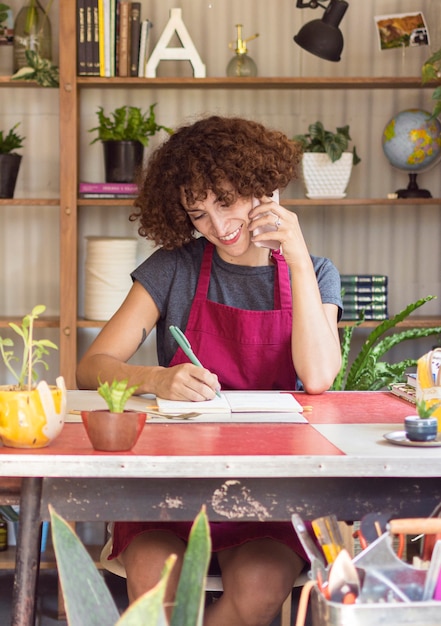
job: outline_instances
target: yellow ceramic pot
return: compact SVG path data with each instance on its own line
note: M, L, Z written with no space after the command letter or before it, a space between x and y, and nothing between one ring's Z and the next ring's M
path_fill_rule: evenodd
M45 381L41 381L36 388L30 391L24 390L13 390L5 386L0 386L0 438L5 446L17 448L38 448L45 447L59 435L64 425L66 410L67 394L63 377L57 377L56 386L49 386Z

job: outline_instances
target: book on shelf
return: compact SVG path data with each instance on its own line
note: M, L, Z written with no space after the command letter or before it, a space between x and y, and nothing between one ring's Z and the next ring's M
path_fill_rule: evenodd
M133 199L137 196L133 194L115 193L83 193L79 192L79 198L82 199Z
M94 70L93 55L93 40L94 34L93 15L92 4L91 0L85 0L85 34L86 46L85 44L86 52L86 75L93 75Z
M141 19L141 2L130 2L129 11L129 32L130 30L129 41L130 46L129 51L129 75L134 77L138 76L138 66L140 42L141 24L140 17Z
M372 284L368 285L358 284L342 284L342 288L344 291L344 295L353 295L351 294L360 295L372 295L378 294L380 295L388 293L388 285L381 285Z
M129 20L130 2L125 0L119 0L118 7L117 48L116 46L117 54L117 69L118 76L125 77L129 76Z
M347 293L345 292L343 296L343 304L349 306L349 307L357 305L365 305L387 303L387 293L376 293L370 294L360 293Z
M387 286L388 282L388 276L384 275L374 274L341 274L340 277L342 288L356 285L359 286L366 286L370 285L374 286L384 285L382 286Z
M86 0L91 3L92 15L92 69L93 67L92 76L100 76L100 68L99 37L99 21L98 0Z
M352 308L348 307L344 308L342 316L340 321L359 321L363 316L365 321L381 321L388 318L388 311L387 306L379 305L379 307L372 306L368 307Z
M149 18L141 21L140 38L139 46L138 67L138 77L145 77L146 71L146 66L149 54L149 35L151 28L153 25Z
M102 182L79 182L79 193L82 194L86 193L93 194L125 194L131 196L138 195L138 186L134 183L124 183Z

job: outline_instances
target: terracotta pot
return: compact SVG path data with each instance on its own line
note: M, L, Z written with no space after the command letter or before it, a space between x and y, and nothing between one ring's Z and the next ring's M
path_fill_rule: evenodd
M127 410L121 413L114 413L107 410L94 410L92 411L82 411L81 415L83 423L90 441L94 449L100 451L104 451L119 452L131 450L136 443L144 427L146 419L146 413L135 411Z
M63 377L57 377L57 386L50 386L44 381L40 381L36 388L30 391L24 390L15 390L10 387L4 386L0 387L0 438L5 446L17 448L38 448L45 447L59 435L64 425L66 410L66 403L67 395Z

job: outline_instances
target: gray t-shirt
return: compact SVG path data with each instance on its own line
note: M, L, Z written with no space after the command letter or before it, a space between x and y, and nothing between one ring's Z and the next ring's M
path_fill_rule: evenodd
M133 280L139 281L149 293L155 302L160 312L160 318L157 325L157 341L158 363L163 366L168 366L178 346L167 328L171 325L175 325L185 331L197 284L204 249L207 242L205 238L201 237L180 248L170 251L159 249L143 262L131 275ZM274 265L252 267L230 264L222 260L215 250L213 258L208 296L210 300L223 304L247 310L270 310L274 308ZM328 258L311 256L323 303L331 303L339 306L339 318L342 310L340 279L339 272Z

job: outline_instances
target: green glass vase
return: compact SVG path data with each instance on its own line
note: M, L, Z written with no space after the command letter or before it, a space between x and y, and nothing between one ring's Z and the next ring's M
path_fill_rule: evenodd
M26 50L31 50L35 52L42 58L52 61L52 46L51 25L49 17L47 13L38 0L27 0L26 4L21 8L17 15L14 25L14 42L13 71L16 72L22 67L27 66L26 54Z

